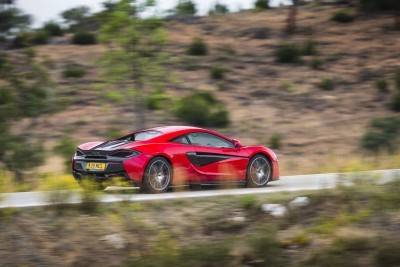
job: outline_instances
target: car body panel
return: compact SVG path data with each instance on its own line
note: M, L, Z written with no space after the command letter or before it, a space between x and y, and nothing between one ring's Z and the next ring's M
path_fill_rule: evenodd
M87 175L102 179L121 175L131 180L136 184L141 184L147 164L154 157L161 156L167 159L173 168L173 184L205 183L215 183L227 181L245 182L248 163L251 158L260 153L270 160L273 170L271 180L277 180L279 176L278 160L274 152L267 148L260 146L244 146L234 147L235 141L211 130L194 127L180 126L168 126L149 129L145 131L159 131L163 133L148 140L132 141L128 139L133 135L144 131L139 131L116 139L104 142L90 142L78 146L78 151L73 160L73 173L76 180ZM187 144L175 142L176 138L189 135L190 134L209 134L219 138L232 147L213 147L195 144ZM107 163L104 172L84 169L88 162ZM120 158L112 157L118 152L129 152L136 153L132 157ZM113 172L114 168L117 172Z

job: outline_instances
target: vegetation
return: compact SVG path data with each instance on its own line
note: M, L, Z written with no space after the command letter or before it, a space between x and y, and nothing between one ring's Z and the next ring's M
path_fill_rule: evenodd
M301 52L297 45L293 44L283 43L278 46L275 52L275 57L277 62L282 63L296 63L300 62Z
M323 90L329 91L334 89L335 87L335 85L332 79L325 78L327 79L323 79L318 85L319 88Z
M381 93L385 93L389 92L389 86L388 82L384 79L380 79L376 80L374 84L376 89Z
M400 142L399 136L400 130L400 117L384 117L382 118L376 118L371 120L368 131L365 133L361 139L360 144L362 148L369 152L377 153L383 151L387 152L392 153L396 152L399 146Z
M310 56L318 54L317 53L316 42L312 40L307 40L303 45L301 49L302 55L306 56Z
M272 149L280 149L282 145L282 136L278 134L274 134L270 137L269 142L269 147Z
M179 1L175 9L175 15L184 16L194 16L197 12L196 6L194 2L190 0L179 0Z
M210 76L212 79L219 80L224 79L226 71L224 67L220 65L214 65L210 70Z
M209 15L216 15L229 13L229 8L224 4L222 4L218 2L216 2L213 8L209 11Z
M314 70L319 70L321 69L323 65L323 61L321 59L317 58L313 58L310 63L310 67Z
M190 95L181 99L179 102L175 112L177 117L183 121L195 125L202 126L221 127L226 127L229 123L229 117L228 112L225 107L221 102L217 101L213 94L205 92L198 92Z
M36 60L34 50L22 50L17 55L18 57L11 58L8 54L0 53L0 79L2 86L0 90L0 161L4 167L14 174L16 182L22 183L24 179L24 172L38 166L43 163L44 158L42 145L39 142L35 143L27 139L28 135L23 130L23 134L15 134L10 130L10 125L19 119L28 117L32 118L46 112L51 111L52 99L48 97L52 89L51 82L46 71ZM25 75L19 75L22 71Z
M53 149L55 153L61 156L64 160L65 169L68 173L71 168L72 160L72 156L75 154L76 150L76 142L68 136L64 136Z
M43 27L43 30L47 32L50 36L63 36L64 34L63 30L59 24L55 22L51 21L46 23L45 23Z
M133 99L127 102L134 103L135 112L138 114L138 120L135 128L144 128L146 124L145 114L147 93L146 88L152 87L159 88L165 80L164 66L163 64L166 60L166 56L164 49L167 42L166 32L162 21L155 18L139 18L130 15L136 13L138 8L134 0L126 0L119 3L115 10L110 13L106 22L101 29L101 38L104 44L113 44L113 46L105 55L103 62L106 77L123 88L127 97Z
M88 32L78 32L74 34L72 41L73 44L80 45L93 45L97 43L97 38L95 34Z
M207 45L202 38L198 37L194 39L193 40L187 49L187 53L188 55L199 56L204 56L208 54L208 47Z
M254 5L256 10L262 10L269 9L269 0L256 0Z
M349 13L349 12L345 10L341 10L336 12L332 15L331 20L333 21L341 23L349 23L354 21L355 20L355 16Z
M82 67L77 65L67 65L63 72L63 76L66 78L81 78L85 76L86 72L85 68Z

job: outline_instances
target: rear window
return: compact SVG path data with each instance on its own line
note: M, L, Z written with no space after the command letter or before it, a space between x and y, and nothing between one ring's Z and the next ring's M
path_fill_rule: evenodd
M137 133L133 135L132 134L131 141L143 141L151 139L158 136L162 134L163 133L159 131L155 131L154 130L150 131L145 131Z

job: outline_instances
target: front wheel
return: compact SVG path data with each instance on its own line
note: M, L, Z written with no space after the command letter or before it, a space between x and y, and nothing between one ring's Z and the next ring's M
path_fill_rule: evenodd
M162 193L166 192L172 181L172 169L171 165L165 158L161 157L154 157L147 165L144 174L141 190L146 193Z
M255 155L250 161L247 170L247 182L246 180L247 187L261 187L266 186L270 179L272 175L272 167L270 162L265 156L261 155Z

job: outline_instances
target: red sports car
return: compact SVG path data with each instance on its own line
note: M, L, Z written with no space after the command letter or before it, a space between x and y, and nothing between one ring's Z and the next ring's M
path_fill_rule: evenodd
M92 142L83 144L79 146L73 158L72 171L74 177L79 183L86 178L95 181L101 186L106 181L115 177L123 178L139 186L144 192L153 193L165 192L171 185L182 184L197 186L204 184L227 183L240 183L252 187L259 187L266 186L268 182L279 179L279 173L277 156L272 150L261 146L244 146L237 140L228 138L220 134L210 130L200 128L183 126L166 126L135 132L117 139L104 142Z

